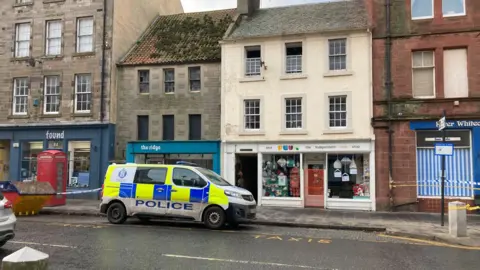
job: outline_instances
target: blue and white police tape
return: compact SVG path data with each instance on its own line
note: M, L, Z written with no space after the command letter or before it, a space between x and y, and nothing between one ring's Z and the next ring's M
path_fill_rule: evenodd
M56 193L56 195L62 195L79 194L88 193L97 192L101 190L103 188L98 188L96 189L87 190L73 191L62 192L60 193Z

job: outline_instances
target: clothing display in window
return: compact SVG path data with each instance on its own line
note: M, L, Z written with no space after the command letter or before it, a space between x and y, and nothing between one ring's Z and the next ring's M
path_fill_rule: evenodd
M300 197L300 184L299 155L265 155L264 157L262 177L263 189L263 196L270 197Z

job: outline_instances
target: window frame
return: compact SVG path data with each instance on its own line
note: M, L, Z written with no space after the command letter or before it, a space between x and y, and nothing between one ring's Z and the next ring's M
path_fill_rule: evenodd
M162 140L167 141L171 141L175 140L175 114L165 114L163 115L162 116ZM165 139L165 120L166 116L172 117L173 119L173 138L169 139Z
M173 68L164 68L163 71L163 81L164 93L167 94L174 94L176 89L175 88L175 69ZM173 72L173 79L171 80L167 80L167 72L171 72L169 71ZM171 92L170 89L167 93L167 84L171 84L173 89Z
M63 32L64 28L63 21L60 19L53 19L55 20L50 20L46 21L45 26L45 56L57 56L62 55L63 51ZM58 37L50 37L50 27L52 23L59 23L60 27L60 36ZM49 47L51 40L58 40L60 41L59 48L59 52L56 54L50 52L49 50L50 46Z
M444 1L453 1L451 0L442 0L442 17L447 17L445 18L451 17L464 16L468 15L467 14L466 8L467 10L466 1L464 0L459 0L462 1L463 8L463 12L462 13L446 14L444 12Z
M429 99L436 98L436 65L435 63L436 59L435 54L435 50L417 50L411 52L411 73L412 79L411 81L412 97L416 99ZM433 92L431 96L417 96L415 95L414 86L415 85L414 78L414 70L417 69L429 69L431 68L432 70ZM426 52L431 52L432 54L432 60L433 66L429 67L425 66L423 66L423 54ZM415 53L419 53L421 52L422 54L422 67L414 67L414 55Z
M94 16L87 16L83 17L77 17L76 22L76 48L75 52L80 54L85 53L93 53L95 50L95 44L94 40L95 30L95 21ZM85 21L86 20L91 20L92 22L92 30L91 34L87 34L83 35L80 34L80 29L81 21ZM91 47L89 51L80 51L80 41L82 37L87 37L90 36L91 38Z
M30 84L30 78L28 77L15 77L17 78L13 78L13 86L12 111L12 115L28 115L29 107ZM16 99L17 97L26 98L25 108L25 112L17 112L16 110L16 106L17 104ZM25 82L26 94L20 95L16 94L18 80L25 80Z
M353 117L354 111L353 113L352 96L352 91L345 91L343 92L333 92L325 93L325 120L325 129L324 134L346 133L353 133ZM346 96L346 127L330 127L330 98L339 96Z
M202 89L202 70L201 66L192 66L188 67L188 73L189 87L189 91L192 92L200 92ZM192 69L195 69L198 68L198 74L199 78L197 79L192 79ZM192 88L192 81L198 82L199 88L194 90Z
M32 23L30 22L21 22L15 24L15 30L14 51L14 58L27 58L31 56L32 35ZM20 40L20 27L24 25L28 26L29 32L28 40ZM19 52L19 44L22 43L28 43L28 51L27 55L20 55Z
M339 73L346 72L348 71L350 66L349 59L349 41L348 37L329 37L327 41L327 73ZM341 40L345 42L345 53L343 54L336 54L332 55L330 52L330 46L331 42L337 41ZM345 58L345 68L343 69L331 69L331 58L334 57L341 57L344 56Z
M262 99L261 99L257 97L248 97L250 98L246 98L242 99L242 107L241 105L242 111L241 110L242 120L242 127L243 131L248 132L259 132L263 130L262 115L263 115L262 110L263 104ZM257 116L257 114L246 114L246 102L248 102L248 101L252 102L254 101L258 101L259 113L258 115L259 119L259 128L257 129L251 129L246 127L247 122L246 120L247 116Z
M243 61L243 77L248 78L257 78L262 76L263 72L262 70L263 64L262 58L263 54L262 45L257 44L259 45L251 45L243 46L243 52L244 56ZM249 63L248 63L247 59L253 59L256 61L254 62L259 61L258 75L257 73L247 73L248 68L247 67ZM255 49L253 48L257 48L260 53L260 57L250 58L247 57L248 51Z
M411 20L420 20L429 19L433 19L434 17L435 1L433 0L431 0L431 7L432 5L431 15L425 16L414 17L413 14L413 9L414 1L416 0L411 0L410 9L411 16Z
M133 181L134 184L146 184L161 185L165 185L167 181L168 171L168 167L155 167L151 166L153 167L137 167ZM139 171L146 170L148 169L148 172L150 172L150 170L164 170L165 172L165 177L163 183L155 182L151 181L153 182L138 181L138 175Z
M207 187L209 183L202 175L195 171L188 168L184 168L178 167L172 169L171 182L173 186L183 188L190 188L195 189L202 190L206 187ZM191 172L195 174L199 177L200 180L204 181L205 185L201 187L187 186L181 185L177 185L174 181L175 170L186 170Z
M188 125L189 125L188 140L202 140L203 129L202 128L203 119L202 114L189 114L188 117L189 122ZM199 116L200 118L200 132L199 130L200 137L198 139L192 138L191 121L191 117L193 117L194 116Z
M149 115L137 115L137 126L136 124L137 132L137 140L140 141L148 141L150 136L150 119ZM147 126L147 130L146 135L147 133L147 138L145 139L141 139L140 136L140 121L139 121L142 117L146 119Z
M46 75L45 77L44 75L43 92L43 114L47 115L51 115L60 114L61 106L61 76L59 75ZM58 111L54 112L47 112L48 103L47 102L47 97L49 96L51 97L56 96L58 99ZM49 87L48 82L47 84L49 78L57 78L57 83L59 84L55 85L55 87L58 91L58 93L54 94L47 94L47 88Z
M74 112L77 113L91 113L93 94L93 78L92 74L88 73L80 73L73 75L75 76L74 97ZM81 94L89 94L89 109L87 110L78 110L77 106L78 96ZM87 76L89 79L89 92L83 92L79 93L78 90L78 80L80 76Z
M293 133L302 132L306 130L306 95L304 94L292 94L290 95L284 95L281 97L282 103L282 132L285 133ZM301 101L301 120L302 124L301 128L287 128L287 100L291 100L294 99L300 99Z
M140 69L137 71L138 83L138 90L140 94L149 94L150 92L150 70L146 69ZM145 73L147 76L147 81L142 81L142 73ZM146 92L142 87L143 86L147 87L146 88ZM143 89L143 91L141 90Z
M305 59L304 54L305 50L304 49L304 42L302 41L288 41L284 43L284 60L285 64L283 70L284 75L291 76L297 76L301 75L305 73L304 68L305 64L304 63ZM292 55L295 56L300 56L300 65L296 65L300 67L300 70L296 70L299 72L289 72L288 67L289 59L288 61L289 56L288 53L288 48L294 47L295 44L300 46L295 46L295 47L299 47L303 50L302 51L300 55Z

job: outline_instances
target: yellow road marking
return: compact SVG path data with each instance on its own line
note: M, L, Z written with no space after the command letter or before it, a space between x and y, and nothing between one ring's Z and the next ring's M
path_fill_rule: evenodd
M329 244L333 241L329 239L312 238L308 237L300 237L302 238L283 235L274 235L258 234L252 236L256 239L275 240L279 241L302 242L306 241L309 243L315 242L313 243Z
M410 241L427 244L428 245L443 247L447 247L460 249L473 250L480 250L480 247L472 247L468 246L456 245L444 243L428 240L418 239L407 237L395 236L383 234L379 234L379 236L387 238Z

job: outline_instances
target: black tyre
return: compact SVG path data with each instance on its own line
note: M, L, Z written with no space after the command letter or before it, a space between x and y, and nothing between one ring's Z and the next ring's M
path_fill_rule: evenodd
M226 215L223 209L217 206L212 206L205 211L204 216L204 223L207 228L217 230L215 229L220 229L225 225L226 219Z
M118 202L115 202L110 205L107 210L107 218L110 223L115 224L121 224L125 222L127 218L127 215L126 210L123 204Z

